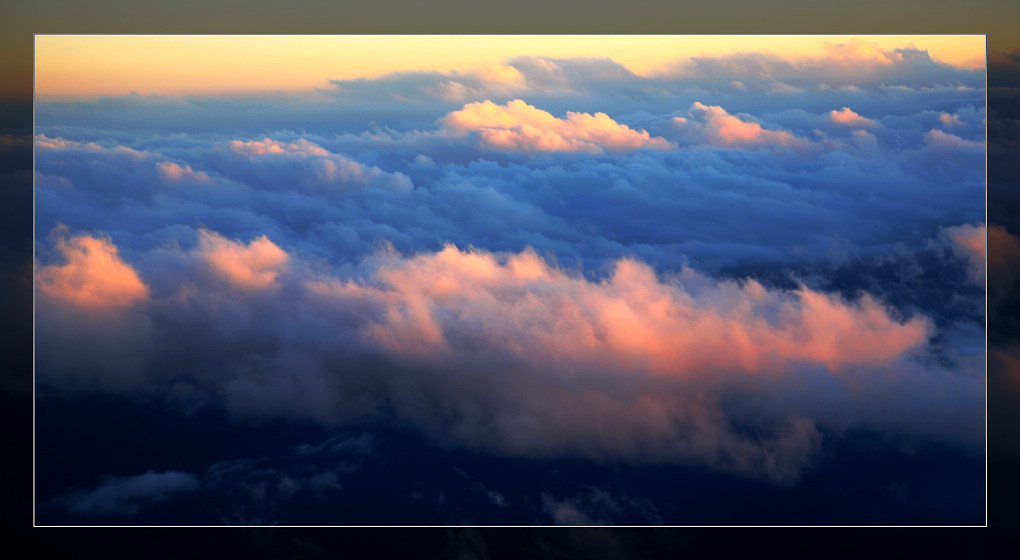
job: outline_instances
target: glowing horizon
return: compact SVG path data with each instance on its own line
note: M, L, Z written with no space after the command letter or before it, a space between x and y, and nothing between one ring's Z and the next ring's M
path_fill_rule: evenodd
M80 99L136 93L174 95L254 93L272 91L298 92L330 87L330 80L370 79L399 72L490 73L517 56L540 56L554 58L609 58L638 75L647 76L663 72L699 55L723 56L745 52L766 53L791 61L821 58L836 45L889 52L911 47L927 51L934 60L962 68L979 68L985 65L985 35L608 35L256 35L36 35L35 40L35 94L37 98Z

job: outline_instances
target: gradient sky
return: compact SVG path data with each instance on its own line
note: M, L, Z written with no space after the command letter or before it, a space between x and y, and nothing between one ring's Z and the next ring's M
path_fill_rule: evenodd
M61 79L35 103L35 194L39 517L47 523L705 524L756 523L975 524L983 520L985 237L1013 239L985 226L985 68L970 63L983 52L984 37L795 37L791 47L786 38L509 37L496 53L463 46L486 37L194 37L38 37L87 61L119 61L119 74L91 65L96 91L60 92ZM174 453L136 443L151 433L188 433L204 422L203 440L175 439ZM59 75L63 59L40 47L38 78ZM347 51L376 52L369 69L330 62ZM428 465L426 477L406 473L416 461ZM466 50L479 58L451 60L446 53ZM965 43L937 57L945 41Z
M38 98L72 98L127 94L236 93L248 91L294 91L328 86L328 79L376 78L389 73L414 71L465 72L496 65L518 56L611 58L641 76L668 71L668 66L689 57L711 53L715 56L756 51L770 53L791 61L821 57L835 44L848 41L849 36L792 36L763 44L756 36L582 36L486 36L482 35L410 36L255 36L233 35L206 36L140 35L37 35L35 59L35 87ZM860 36L857 40L887 50L910 46L927 51L936 60L967 68L984 67L984 36L974 35L905 36Z

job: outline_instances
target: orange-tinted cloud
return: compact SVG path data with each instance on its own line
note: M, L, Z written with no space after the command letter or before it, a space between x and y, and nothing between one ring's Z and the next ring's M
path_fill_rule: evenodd
M292 143L280 142L267 137L260 141L232 141L229 146L236 152L248 155L287 154L294 154L328 156L331 155L328 151L314 143L304 139L299 139Z
M966 123L962 122L958 114L940 113L939 118L943 126L948 127L962 127L966 126Z
M696 101L691 107L690 114L691 118L675 117L674 123L681 126L688 126L695 122L704 127L705 133L714 141L722 145L738 147L758 147L779 146L793 148L806 148L810 146L810 142L797 137L787 131L776 131L764 129L760 124L743 120L729 113L720 106L708 106Z
M834 110L829 113L830 120L834 123L845 126L860 128L869 128L876 127L877 123L858 114L847 107L844 107L838 111Z
M92 236L85 234L66 239L66 228L58 228L55 232L57 236L57 249L67 261L66 264L46 266L37 272L36 279L38 288L44 296L92 311L104 311L125 308L147 298L150 292L135 270L118 257L118 249L109 238Z
M205 183L211 181L207 173L200 171L194 171L190 165L182 166L172 162L167 161L156 163L158 173L166 180L176 182L194 182Z
M252 241L246 246L240 242L229 240L214 232L200 229L198 254L204 259L214 273L240 288L247 290L260 290L276 286L278 276L288 262L288 254L266 237L262 236Z
M649 266L630 260L619 260L612 276L604 282L592 282L552 267L530 250L501 259L495 255L446 247L443 251L397 261L380 269L372 283L325 281L308 285L313 293L379 306L378 321L365 327L366 336L392 352L426 356L437 356L470 339L469 347L489 349L541 367L612 368L686 377L719 370L744 372L777 371L796 363L815 363L836 370L852 366L885 364L926 343L932 327L925 318L897 321L880 303L867 296L853 303L803 287L794 292L771 290L754 281L714 283L688 269L676 282L660 281Z
M953 242L953 249L960 255L968 260L968 278L977 284L984 285L985 279L986 255L986 229L983 224L963 225L946 228L946 233Z
M649 148L663 150L675 147L669 141L658 137L651 137L647 131L632 129L615 121L603 112L595 114L568 112L566 119L560 119L517 98L501 106L489 101L466 104L461 110L449 114L440 121L451 132L461 135L476 131L484 143L493 148L529 152L551 151L601 153L606 150L621 151Z

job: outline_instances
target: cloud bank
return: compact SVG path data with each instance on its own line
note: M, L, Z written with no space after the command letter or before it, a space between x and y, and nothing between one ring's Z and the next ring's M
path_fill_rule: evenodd
M511 456L690 465L791 485L814 466L827 436L863 429L979 450L983 440L983 309L978 288L984 203L984 72L942 65L916 49L885 51L859 42L832 46L816 60L789 61L758 53L689 59L655 76L638 77L612 60L520 57L472 74L409 73L337 83L313 93L207 98L140 96L37 105L36 225L40 242L38 246L38 386L40 395L117 394L190 410L212 405L243 421L286 418L332 426L374 422L424 435L437 446ZM545 512L555 519L587 514L602 498L591 496L549 500ZM988 246L1015 247L1015 239L990 227Z

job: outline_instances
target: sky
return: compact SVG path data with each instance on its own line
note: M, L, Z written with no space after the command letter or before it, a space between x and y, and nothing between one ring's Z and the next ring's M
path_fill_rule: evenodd
M985 357L985 239L1009 246L1016 238L985 223L985 36L667 37L511 37L490 48L492 37L179 37L36 36L35 214L37 523L44 524L312 524L427 525L984 524Z

